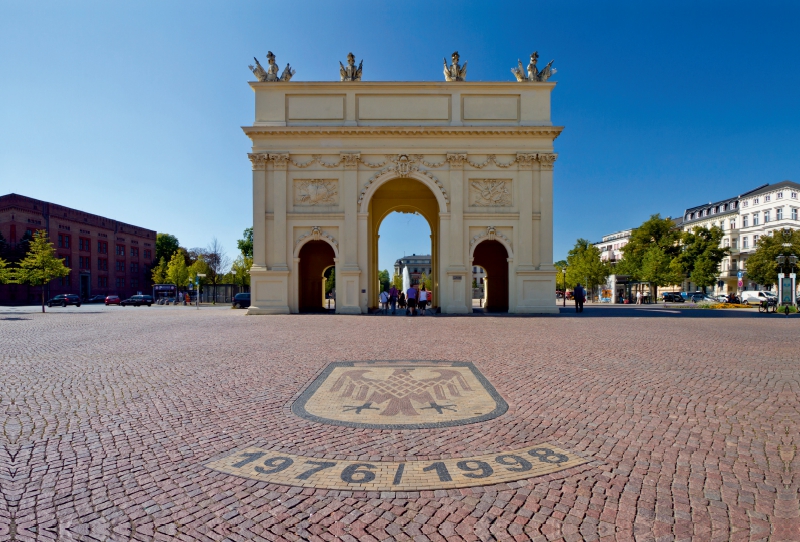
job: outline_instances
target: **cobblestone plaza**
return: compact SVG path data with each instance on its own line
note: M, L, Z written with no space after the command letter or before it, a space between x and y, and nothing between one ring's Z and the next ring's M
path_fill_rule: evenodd
M86 306L47 312L2 309L0 318L0 540L692 540L800 540L798 365L798 317L726 317L721 311L630 309L586 312L537 317L443 316L432 318L313 315L249 317L240 310L177 307L126 308Z

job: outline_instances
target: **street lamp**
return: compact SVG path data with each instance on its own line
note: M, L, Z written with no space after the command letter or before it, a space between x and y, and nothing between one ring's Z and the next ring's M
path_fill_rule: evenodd
M200 278L205 278L207 274L202 274L198 273L196 276L196 284L197 288L196 301L196 307L199 311L200 286Z
M563 307L567 306L566 305L566 267L562 267L563 281L563 287L564 285L563 292Z
M233 277L233 281L234 291L236 288L236 270L232 270ZM234 294L235 296L235 293Z
M778 274L778 293L781 304L786 305L785 300L787 290L790 292L788 304L796 305L795 295L796 281L795 283L796 276L793 271L797 263L797 256L793 254L788 255L780 255L776 257L776 262L780 270ZM789 276L785 277L784 267L789 267Z

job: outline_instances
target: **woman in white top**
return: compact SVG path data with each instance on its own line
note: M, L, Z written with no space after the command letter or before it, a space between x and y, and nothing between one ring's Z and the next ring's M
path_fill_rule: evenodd
M418 304L420 310L420 314L424 315L426 307L428 300L428 293L424 285L423 285L421 290L418 295L419 295Z

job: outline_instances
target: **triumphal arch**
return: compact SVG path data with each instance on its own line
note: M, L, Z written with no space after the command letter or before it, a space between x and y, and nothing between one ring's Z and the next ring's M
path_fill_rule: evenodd
M455 54L451 67L445 62L445 82L361 82L361 67L355 68L353 57L340 71L341 82L292 82L289 65L280 78L272 55L269 70L252 68L259 81L249 83L255 94L255 121L243 129L252 142L254 253L250 314L296 313L322 306L325 270L336 268L336 313L362 315L378 305L378 232L382 220L393 211L420 213L431 226L433 305L448 314L472 313L472 267L480 265L487 271L488 308L515 313L554 313L556 281L553 263L553 142L563 128L551 125L550 98L554 85L538 74L532 55L533 74L514 69L517 82L468 82Z

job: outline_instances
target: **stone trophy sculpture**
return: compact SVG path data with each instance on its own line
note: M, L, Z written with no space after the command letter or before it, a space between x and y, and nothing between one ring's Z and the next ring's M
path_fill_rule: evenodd
M518 67L510 69L519 82L546 82L558 70L552 69L553 59L540 71L538 70L536 65L539 57L538 52L534 51L530 57L530 62L527 68L527 76L520 60L518 58Z
M467 70L467 62L461 68L458 63L460 57L457 51L452 54L452 63L449 67L445 58L444 61L444 75L446 81L465 81Z
M344 66L340 60L340 81L344 82L347 81L361 81L363 60L363 58L356 69L355 64L355 57L352 52L347 55L348 66Z
M292 70L288 62L280 77L278 77L278 66L275 61L275 55L269 50L267 54L268 66L266 70L261 66L258 60L254 57L257 66L249 65L249 67L256 77L259 82L289 81L296 72Z

